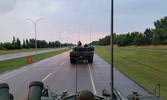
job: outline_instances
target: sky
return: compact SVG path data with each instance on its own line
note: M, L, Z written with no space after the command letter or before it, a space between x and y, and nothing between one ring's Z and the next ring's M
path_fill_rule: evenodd
M26 19L27 18L31 19L36 22L39 18L44 18L37 23L37 40L55 41L57 40L63 43L67 42L68 43L76 43L79 39L83 43L88 43L91 41L98 40L98 39L110 34L110 14L111 0L0 0L0 42L11 42L13 37L13 36L18 37L21 41L24 39L28 39L35 38L34 25L31 21ZM167 0L114 0L114 32L118 34L137 31L142 32L147 28L154 28L153 22L157 20L166 16L167 12Z

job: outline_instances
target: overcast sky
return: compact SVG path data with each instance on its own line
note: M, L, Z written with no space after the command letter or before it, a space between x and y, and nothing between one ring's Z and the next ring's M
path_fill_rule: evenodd
M111 0L0 0L0 42L11 42L13 36L17 37L22 40L27 38L28 39L35 37L34 31L34 27L32 22L25 18L30 18L35 21L41 18L45 19L38 22L37 26L37 39L42 40L50 41L61 40L61 42L68 42L77 43L78 39L85 43L90 42L90 28L91 30L91 40L96 40L110 34L110 6ZM157 20L166 16L167 12L167 0L115 0L114 7L114 32L119 34L124 33L136 31L143 32L147 28L154 28L153 22ZM80 34L78 37L79 30L80 28Z

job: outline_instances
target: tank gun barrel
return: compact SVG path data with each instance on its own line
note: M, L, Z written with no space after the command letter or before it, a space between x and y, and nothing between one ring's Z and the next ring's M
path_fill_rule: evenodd
M28 99L26 100L41 100L41 97L42 95L41 96L43 88L43 83L38 81L33 81L35 82L31 82L29 86Z
M0 86L0 100L13 100L13 95L9 93L9 87L7 83L1 83Z

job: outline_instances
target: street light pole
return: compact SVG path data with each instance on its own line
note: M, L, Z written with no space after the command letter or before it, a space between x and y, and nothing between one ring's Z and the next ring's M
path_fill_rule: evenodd
M36 29L37 23L41 20L45 18L41 18L36 21L31 20L33 19L27 18L25 19L30 21L34 24L35 30L35 44L36 56L36 62L37 60L37 34Z

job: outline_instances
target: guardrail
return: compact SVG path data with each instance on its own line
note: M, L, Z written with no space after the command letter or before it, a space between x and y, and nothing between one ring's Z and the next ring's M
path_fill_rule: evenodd
M160 84L156 84L154 91L154 93L156 96L160 97L160 93L161 87L166 87L167 89L167 85ZM158 93L159 91L158 96L157 93L157 89L158 87Z

